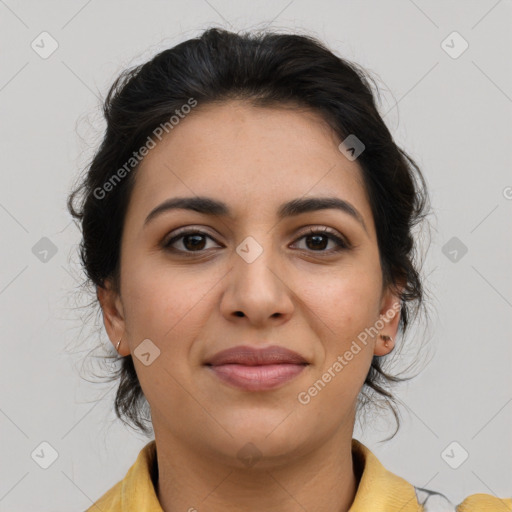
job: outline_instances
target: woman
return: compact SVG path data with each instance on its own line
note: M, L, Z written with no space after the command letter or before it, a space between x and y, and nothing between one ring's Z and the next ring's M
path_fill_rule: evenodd
M420 170L406 153L396 146L377 110L364 71L341 59L311 37L284 34L240 35L211 28L198 37L158 54L151 61L119 76L105 101L106 134L81 186L69 197L68 209L83 224L82 261L88 277L95 286L108 336L123 360L115 406L117 415L148 433L147 404L154 434L124 478L88 510L117 511L348 511L382 511L455 510L447 497L420 488L387 471L367 447L352 437L358 409L380 395L394 410L388 384L399 379L383 370L383 360L400 344L408 326L423 303L423 287L413 258L416 249L411 230L427 213L428 197ZM512 510L512 500L473 494L457 510ZM83 198L78 210L72 202L79 192Z

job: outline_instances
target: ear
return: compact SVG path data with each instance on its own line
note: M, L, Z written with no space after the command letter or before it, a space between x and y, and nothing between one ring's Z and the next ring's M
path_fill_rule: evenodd
M374 350L374 355L378 356L382 356L386 355L392 351L394 347L400 319L401 300L400 296L402 289L394 292L389 286L384 293L381 302L379 321L379 335L376 339ZM389 338L383 339L379 336L381 335Z
M125 332L125 326L124 313L121 299L119 295L113 288L111 280L105 280L105 287L97 286L97 297L102 309L104 323L108 336L115 349L120 339L121 341L118 352L122 357L130 354L128 343L122 339Z

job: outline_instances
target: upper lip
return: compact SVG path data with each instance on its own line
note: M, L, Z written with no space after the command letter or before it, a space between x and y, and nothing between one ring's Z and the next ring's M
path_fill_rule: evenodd
M280 346L270 346L263 348L257 348L245 345L243 346L238 346L221 351L217 353L207 360L205 364L213 366L228 364L236 364L252 366L260 365L281 364L285 363L292 364L309 364L300 354Z

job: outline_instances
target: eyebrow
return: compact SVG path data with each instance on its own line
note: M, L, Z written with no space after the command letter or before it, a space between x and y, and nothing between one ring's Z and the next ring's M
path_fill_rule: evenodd
M361 224L365 231L368 232L363 217L355 207L347 201L336 197L312 197L308 198L301 198L292 200L281 205L277 213L278 220L298 215L326 209L336 209L349 215ZM144 226L158 216L167 211L181 209L194 211L206 215L232 218L233 216L228 206L224 203L215 199L207 197L179 197L166 200L162 203L154 208L145 219Z

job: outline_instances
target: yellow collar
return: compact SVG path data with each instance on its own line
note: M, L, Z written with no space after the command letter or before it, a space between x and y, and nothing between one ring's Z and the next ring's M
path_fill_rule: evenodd
M363 512L377 510L384 512L417 512L421 510L418 504L414 487L404 479L388 471L371 451L366 446L356 439L352 439L352 452L355 464L359 464L362 469L362 474L355 497L349 512Z
M352 439L352 452L356 466L362 474L353 503L348 512L366 512L370 511L389 512L419 512L426 510L418 502L414 487L404 479L386 470L374 454L364 445L356 439ZM108 491L92 506L85 512L95 512L99 509L103 512L163 512L155 491L154 483L157 477L156 452L155 440L151 440L140 452L135 462L130 468L124 478ZM512 499L500 499L489 495L477 494L467 498L457 509L464 512L484 510L489 511L512 511ZM480 508L479 503L488 505L493 508Z

